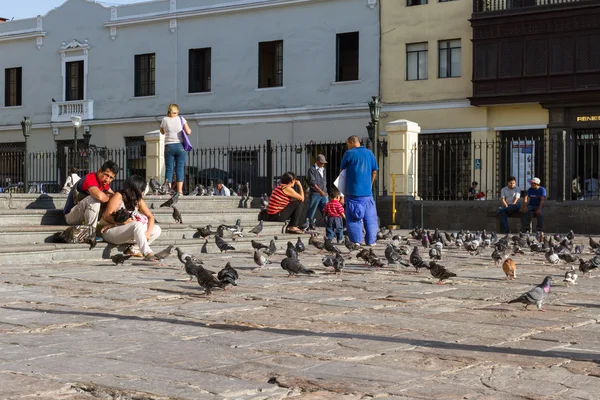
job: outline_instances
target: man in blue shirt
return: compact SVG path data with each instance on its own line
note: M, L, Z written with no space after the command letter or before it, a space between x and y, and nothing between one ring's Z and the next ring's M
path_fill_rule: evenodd
M348 150L345 152L341 162L340 169L346 170L345 199L347 223L347 230L350 241L354 243L362 243L363 239L363 221L366 234L365 241L366 245L371 246L375 244L378 229L377 212L372 190L373 183L377 174L378 166L373 152L361 146L359 138L355 135L348 138L347 143Z
M531 186L527 191L524 200L521 212L522 212L522 230L529 232L529 226L532 212L535 216L537 221L537 225L536 229L538 233L543 231L543 207L547 194L546 189L540 186L541 182L539 178L535 177L529 181Z

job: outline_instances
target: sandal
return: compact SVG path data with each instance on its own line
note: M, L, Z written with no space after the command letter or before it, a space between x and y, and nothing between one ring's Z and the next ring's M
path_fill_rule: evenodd
M286 233L297 234L301 234L305 232L297 227L289 227L286 229Z
M126 250L125 248L124 254L127 255L134 257L143 257L142 253L140 252L134 252L133 253L131 245Z

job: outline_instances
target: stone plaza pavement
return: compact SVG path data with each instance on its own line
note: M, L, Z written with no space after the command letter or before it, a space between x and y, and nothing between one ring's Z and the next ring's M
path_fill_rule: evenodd
M518 279L505 282L503 271L492 262L489 248L476 257L457 249L446 250L442 262L459 277L439 286L426 269L415 275L413 268L385 267L379 270L366 267L352 257L341 276L320 265L321 254L312 248L300 259L317 274L289 279L279 265L285 250L272 257L273 263L257 272L248 252L199 255L209 269L218 270L229 260L241 275L237 287L224 291L217 288L210 297L194 282L189 283L174 254L163 267L141 261L129 261L117 267L107 260L30 265L5 265L0 267L0 399L295 399L600 399L600 290L600 278L580 278L576 286L567 288L562 282L565 264L550 266L541 254L516 256ZM524 310L522 305L505 303L540 283L546 274L556 278L544 312ZM383 256L385 245L377 245L374 251ZM277 247L284 249L286 243L280 240Z

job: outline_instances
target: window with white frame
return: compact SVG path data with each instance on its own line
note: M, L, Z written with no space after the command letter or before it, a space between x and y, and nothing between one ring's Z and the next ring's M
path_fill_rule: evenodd
M421 43L406 44L407 60L407 80L424 80L428 79L428 42L423 42Z
M460 77L461 75L461 39L456 39L454 40L447 40L439 41L439 78Z
M64 41L60 50L62 62L62 75L63 79L62 92L63 101L72 101L87 100L88 52L90 47L87 40L82 43L74 40L67 44Z

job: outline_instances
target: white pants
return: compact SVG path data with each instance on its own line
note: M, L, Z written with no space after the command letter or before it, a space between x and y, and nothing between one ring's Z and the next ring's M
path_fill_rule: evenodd
M69 213L64 216L68 225L78 225L80 224L91 225L95 228L97 224L102 203L90 195L86 197L73 207Z
M102 235L103 239L107 242L115 244L136 243L132 250L134 253L140 251L145 256L151 253L153 253L149 245L161 235L161 228L155 224L149 240L147 240L145 234L148 225L136 221L123 225L116 226L105 231Z

